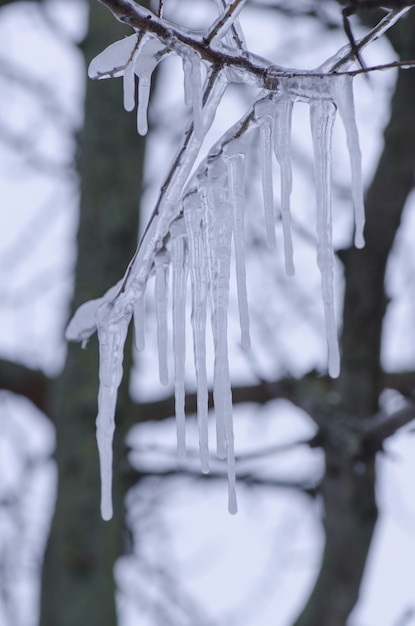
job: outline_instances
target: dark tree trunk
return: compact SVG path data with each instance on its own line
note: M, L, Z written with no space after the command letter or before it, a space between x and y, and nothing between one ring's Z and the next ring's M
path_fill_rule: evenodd
M108 523L100 518L99 495L100 491L99 466L95 436L95 417L97 410L98 367L97 342L95 335L85 351L78 344L69 346L66 368L52 390L48 412L56 426L57 438L56 460L59 474L59 486L56 507L43 572L41 626L76 626L85 625L114 626L116 622L113 570L114 563L125 549L123 463L126 463L123 445L123 416L133 413L128 392L128 384L131 365L131 342L126 346L124 380L119 393L117 416L118 426L114 444L114 518ZM78 240L78 257L75 280L74 309L83 302L100 296L121 277L136 246L138 227L138 206L141 183L144 143L137 136L134 116L122 112L122 88L119 80L87 82L84 128L80 140L79 169L81 185L81 201ZM107 45L129 33L95 0L90 2L90 24L88 37L83 46L87 63Z
M340 253L345 269L345 292L342 341L342 372L337 387L339 402L332 409L321 435L326 457L326 472L322 484L326 541L321 569L308 603L295 626L344 626L357 601L367 557L377 518L377 509L375 495L375 455L379 448L368 444L353 426L362 419L372 417L378 409L378 400L382 385L381 358L382 326L387 305L384 283L386 266L407 198L414 185L415 157L415 118L413 104L415 97L415 74L411 71L400 71L392 103L391 118L384 135L384 149L366 199L366 246L363 250L349 249ZM402 58L413 58L415 51L415 21L412 13L409 18L398 25L394 33L394 45Z

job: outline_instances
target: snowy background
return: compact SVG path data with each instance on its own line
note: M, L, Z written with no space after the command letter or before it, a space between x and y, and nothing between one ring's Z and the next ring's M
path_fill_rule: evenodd
M2 356L57 375L65 360L63 335L71 292L78 204L78 180L71 164L76 147L72 132L80 127L86 70L75 44L84 36L88 13L82 0L49 0L45 16L31 3L19 3L0 10L0 131L0 348ZM286 489L238 484L239 514L228 516L225 481L148 477L129 496L129 517L137 533L137 555L120 559L115 570L120 589L118 597L122 626L158 624L163 609L176 616L177 626L194 610L200 626L289 626L307 598L320 562L323 539L318 501ZM235 292L231 295L230 364L234 383L239 384L291 374L299 377L313 367L325 372L326 355L318 276L315 266L312 158L307 106L297 106L293 128L294 179L293 210L296 275L293 280L284 275L281 246L271 252L263 246L263 226L253 213L246 226L254 245L248 251L248 288L251 305L253 351L245 355L240 349ZM56 479L53 460L54 432L49 420L22 399L0 392L0 626L33 626L37 623L38 575L53 504ZM413 441L402 431L388 441L384 455L379 455L378 500L381 512L369 560L361 599L349 626L394 626L415 624L413 572L415 557L415 498L412 487ZM287 452L242 460L239 471L273 479L317 480L323 470L321 454L306 447L287 445L311 437L315 427L309 417L282 400L260 408L244 405L235 409L236 452L239 457L274 446L287 446ZM249 49L283 66L309 68L319 65L345 43L342 30L329 32L313 18L273 16L246 8L241 19ZM408 205L388 273L388 291L395 297L386 318L383 364L388 369L415 367L413 302L415 259L412 242L414 202ZM149 139L144 213L149 214L161 180L158 164L174 152L175 130L184 123L181 63L167 60L149 111L156 129ZM369 181L382 145L382 129L388 118L388 99L396 77L393 71L374 74L369 82L357 78L355 87L365 180ZM144 471L175 468L175 424L171 421L137 426L129 435L133 463ZM352 229L348 162L343 131L337 123L334 138L335 248L349 244ZM147 301L146 350L137 360L131 393L144 401L171 392L157 382L154 303ZM252 95L249 89L230 88L206 147L248 108ZM165 4L178 23L203 27L213 14L205 3L170 0ZM364 58L369 66L395 58L384 39L369 48ZM190 449L197 449L195 420L189 420ZM161 608L158 596L160 586L172 590ZM342 291L341 272L338 267L336 289L340 298ZM188 367L188 386L194 386L192 368ZM46 112L44 93L52 94ZM333 19L341 20L333 4Z

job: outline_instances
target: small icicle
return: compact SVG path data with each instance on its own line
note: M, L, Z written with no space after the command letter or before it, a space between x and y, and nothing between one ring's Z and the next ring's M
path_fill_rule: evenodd
M123 99L124 107L127 112L133 111L135 107L135 84L134 63L130 62L126 67L124 71L123 78Z
M167 385L169 381L167 352L168 344L167 308L168 292L168 273L169 257L166 252L159 252L155 258L155 297L157 324L157 338L158 346L159 372L160 384Z
M147 73L143 73L140 77L138 87L138 96L137 119L137 131L140 136L145 136L148 131L148 125L147 116L148 106L150 94L150 88L151 82L150 77Z
M249 314L246 281L245 250L244 215L245 211L245 163L247 146L247 142L244 135L241 139L233 140L224 145L224 158L228 169L229 189L231 201L233 209L233 222L237 287L242 349L246 350L250 349Z
M330 376L334 378L339 375L340 367L340 362L334 304L334 256L332 240L331 199L331 145L332 131L335 118L335 107L331 101L325 100L313 100L310 104L310 116L314 155L314 161L317 213L317 263L321 273L322 291L328 349L328 368Z
M295 272L293 257L293 246L291 228L290 197L292 190L291 142L291 132L292 120L293 100L283 97L278 99L275 103L274 142L274 151L280 167L281 185L281 216L283 229L285 261L285 267L287 275L292 276Z
M353 77L348 75L339 75L332 79L332 85L334 96L334 100L339 112L345 130L351 168L352 197L353 201L355 218L355 246L358 248L363 248L365 243L363 234L365 221L364 198L362 175L362 159L361 155L354 102L353 89Z
M199 196L196 191L191 191L184 199L184 215L189 247L189 267L192 291L192 310L191 319L193 335L194 358L197 383L197 416L199 432L199 443L202 473L209 473L208 415L208 387L206 365L206 325L208 285L207 261L204 243L204 235L203 210Z
M255 104L255 113L260 132L260 140L262 179L265 218L266 236L267 245L272 248L276 247L275 218L272 173L272 134L273 118L274 114L272 102L269 100L262 100Z
M113 303L104 303L98 310L96 315L100 357L99 374L100 383L98 397L98 414L96 420L96 433L100 463L101 485L101 515L104 520L111 520L113 513L111 490L112 486L112 444L115 427L115 414L118 388L121 382L123 371L122 367L124 347L131 315L127 313L119 319L111 320L111 316L113 308Z
M151 38L146 41L136 58L134 65L134 70L139 79L138 90L137 125L138 133L143 136L147 134L148 128L147 115L150 92L152 74L160 59L158 54L165 46L157 38Z
M211 221L212 245L212 253L210 259L214 263L211 271L212 281L212 323L215 351L214 376L214 400L217 430L217 453L219 457L228 459L228 464L232 462L233 452L232 399L228 357L227 332L227 322L229 291L231 251L233 224L232 208L228 196L227 168L220 157L214 156L208 165L208 184L210 197L208 203L208 213L207 218Z
M183 217L173 222L170 231L171 236L170 243L172 265L173 315L173 344L175 375L174 379L175 395L175 410L177 430L177 452L179 457L183 458L186 454L185 415L185 336L186 289L188 268L186 245L186 232Z
M133 317L134 323L134 332L135 344L136 350L140 352L144 350L145 346L145 325L145 285L142 292L140 296L136 301L134 307Z
M201 63L198 53L186 51L186 55L183 60L184 84L185 104L192 107L193 115L193 120L195 135L200 138L203 137L203 120L202 107L203 109L202 92Z

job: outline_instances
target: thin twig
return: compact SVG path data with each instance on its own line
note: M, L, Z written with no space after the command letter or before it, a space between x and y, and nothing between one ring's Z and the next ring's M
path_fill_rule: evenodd
M224 31L228 29L233 24L228 24L233 22L243 7L247 0L234 0L227 8L225 12L218 19L213 25L208 35L203 39L209 46L213 39L219 35L220 31Z

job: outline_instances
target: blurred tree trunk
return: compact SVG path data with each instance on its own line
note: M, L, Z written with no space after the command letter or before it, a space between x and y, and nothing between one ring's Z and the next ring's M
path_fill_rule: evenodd
M125 347L124 378L118 397L117 428L114 445L114 518L107 523L101 519L99 502L100 486L94 415L97 410L98 366L98 348L95 334L86 350L81 350L79 344L69 345L65 369L51 391L48 413L56 426L57 440L56 459L59 476L59 486L55 511L43 571L41 613L41 626L114 626L116 622L113 565L125 549L123 463L125 459L123 444L123 417L132 413L128 390L128 384L131 366L131 342ZM142 176L144 141L137 136L134 115L122 114L122 90L119 80L87 82L84 127L80 138L79 167L81 198L77 261L73 307L101 295L122 276L136 246L138 227L138 207ZM95 0L91 0L89 32L83 46L86 64L106 46L131 32L120 25L107 10Z
M325 411L327 422L316 413L321 425L320 440L326 456L326 473L322 483L326 540L321 569L308 603L294 626L344 626L357 601L368 554L377 518L375 456L382 447L383 437L366 437L353 426L358 422L373 417L378 409L378 399L383 387L381 360L382 327L387 305L384 282L386 266L406 201L414 185L415 159L415 118L413 104L415 97L415 75L413 71L400 71L391 105L391 117L384 134L384 149L366 199L366 247L362 250L351 248L339 253L345 269L345 291L342 340L342 373L337 385L338 402L330 406L326 397ZM412 11L407 19L401 21L392 33L394 45L401 59L415 58L415 16Z

